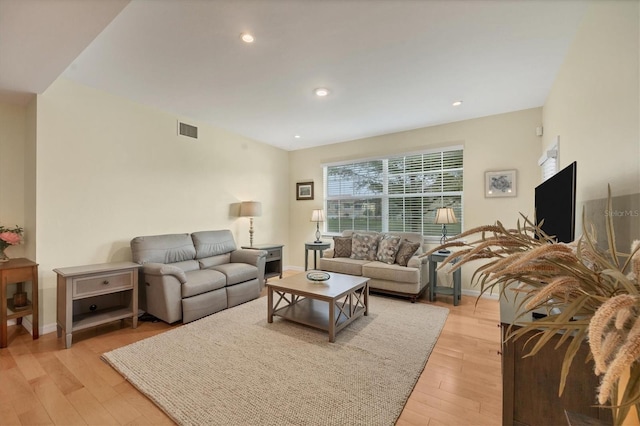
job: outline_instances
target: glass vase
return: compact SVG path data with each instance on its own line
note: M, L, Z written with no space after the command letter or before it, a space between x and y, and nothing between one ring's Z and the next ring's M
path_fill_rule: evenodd
M6 262L10 260L10 259L6 254L4 250L6 249L4 248L0 248L0 263Z

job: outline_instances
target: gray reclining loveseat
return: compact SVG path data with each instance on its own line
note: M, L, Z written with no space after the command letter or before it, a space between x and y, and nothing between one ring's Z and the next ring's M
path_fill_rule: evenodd
M258 298L264 285L264 271L267 252L259 250L237 249L232 233L228 230L194 232L190 234L173 234L135 237L131 242L133 261L143 265L140 285L146 305L142 304L146 312L168 323L172 323L180 320L187 323L230 307Z

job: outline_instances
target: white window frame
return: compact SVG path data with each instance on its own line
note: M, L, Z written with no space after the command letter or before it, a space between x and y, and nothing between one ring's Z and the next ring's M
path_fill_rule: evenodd
M389 185L388 165L389 159L405 156L424 154L441 153L451 151L464 150L463 145L454 145L456 146L443 147L436 149L432 149L391 154L385 156L361 158L338 162L326 163L322 164L323 170L323 208L328 212L327 202L336 199L347 200L351 198L355 200L370 199L382 199L382 232L388 232L389 222L389 199L395 196L388 193ZM383 160L383 189L382 194L333 197L328 197L328 167L345 165L378 160ZM436 193L439 196L460 196L461 202L461 209L464 213L464 187L462 191L447 192L443 191ZM431 242L436 243L440 241L441 236L431 235L423 235L426 242ZM327 231L327 220L322 225L323 231L323 235L332 236L340 235L340 232L331 232ZM462 229L464 229L464 215L458 218ZM417 194L415 196L433 196L432 192L431 193ZM464 171L464 164L461 170Z
M559 168L559 136L557 136L554 142L547 148L545 150L542 156L538 159L538 164L541 168L541 182L545 181L557 173Z

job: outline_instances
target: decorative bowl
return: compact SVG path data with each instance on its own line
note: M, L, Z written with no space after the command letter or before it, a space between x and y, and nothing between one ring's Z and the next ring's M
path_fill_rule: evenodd
M330 278L330 274L326 272L312 271L314 272L309 272L307 275L307 279L318 282L325 281L329 279Z

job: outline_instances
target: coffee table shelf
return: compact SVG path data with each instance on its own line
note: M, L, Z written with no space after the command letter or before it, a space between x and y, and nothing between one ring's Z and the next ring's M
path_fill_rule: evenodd
M306 299L299 299L296 303L278 309L272 314L277 316L309 326L323 330L328 331L329 327L329 302L319 300L304 298ZM334 317L334 321L337 331L348 324L350 319L357 317L364 313L365 308L360 305L354 305L355 311L351 318L345 315L338 309L335 310ZM347 303L344 308L346 311L351 312L351 305Z

